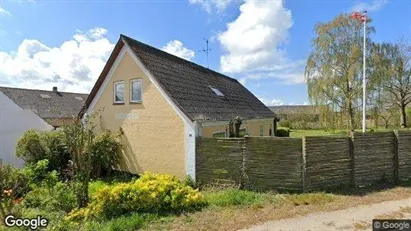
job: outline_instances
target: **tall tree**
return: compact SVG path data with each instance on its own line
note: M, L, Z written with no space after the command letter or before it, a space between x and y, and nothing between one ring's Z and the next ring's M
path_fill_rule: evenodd
M315 27L316 36L312 42L312 50L307 61L305 72L305 76L307 81L309 97L312 102L323 105L334 104L338 106L339 110L346 113L348 120L348 128L352 131L355 127L355 109L361 105L362 82L363 38L362 30L363 26L360 21L351 19L348 14L341 14L330 22L324 23L318 23ZM374 27L367 27L367 36L374 31ZM368 19L368 26L371 19Z
M378 54L381 65L377 65L380 71L378 72L385 72L383 80L382 88L390 94L390 101L398 107L400 114L400 125L402 128L407 127L406 107L411 103L411 46L406 40L401 40L396 44L381 44L379 50Z

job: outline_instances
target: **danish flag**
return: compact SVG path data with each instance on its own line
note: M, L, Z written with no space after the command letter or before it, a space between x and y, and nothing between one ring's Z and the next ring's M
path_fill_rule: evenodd
M351 14L351 18L358 20L360 20L362 22L366 22L366 15L367 11L365 11L361 14L358 12L354 12Z

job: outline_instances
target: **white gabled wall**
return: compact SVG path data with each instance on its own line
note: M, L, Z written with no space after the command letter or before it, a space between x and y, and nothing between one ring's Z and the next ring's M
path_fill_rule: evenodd
M21 108L5 95L0 91L0 159L2 159L4 163L11 164L20 168L24 162L15 156L15 146L17 142L25 131L32 129L44 131L53 130L53 127L47 123L36 114L30 110L25 110Z

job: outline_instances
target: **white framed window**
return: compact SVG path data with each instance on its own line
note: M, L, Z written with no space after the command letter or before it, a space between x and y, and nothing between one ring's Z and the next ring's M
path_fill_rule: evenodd
M119 82L114 82L114 103L124 103L125 101L125 81L117 81Z
M224 97L224 94L217 88L213 86L209 86L210 88L217 96Z
M138 103L142 102L142 79L134 79L130 81L130 102L134 103Z

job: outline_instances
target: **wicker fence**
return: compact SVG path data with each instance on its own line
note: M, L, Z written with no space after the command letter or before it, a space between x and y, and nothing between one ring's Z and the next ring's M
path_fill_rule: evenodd
M381 181L395 182L411 178L411 132L399 132L369 133L364 134L358 133L353 134L349 137L334 136L294 138L262 137L249 137L232 139L226 138L197 138L196 149L196 178L199 183L204 184L218 182L226 182L243 185L246 189L266 190L314 191L344 186L349 187L365 186Z

